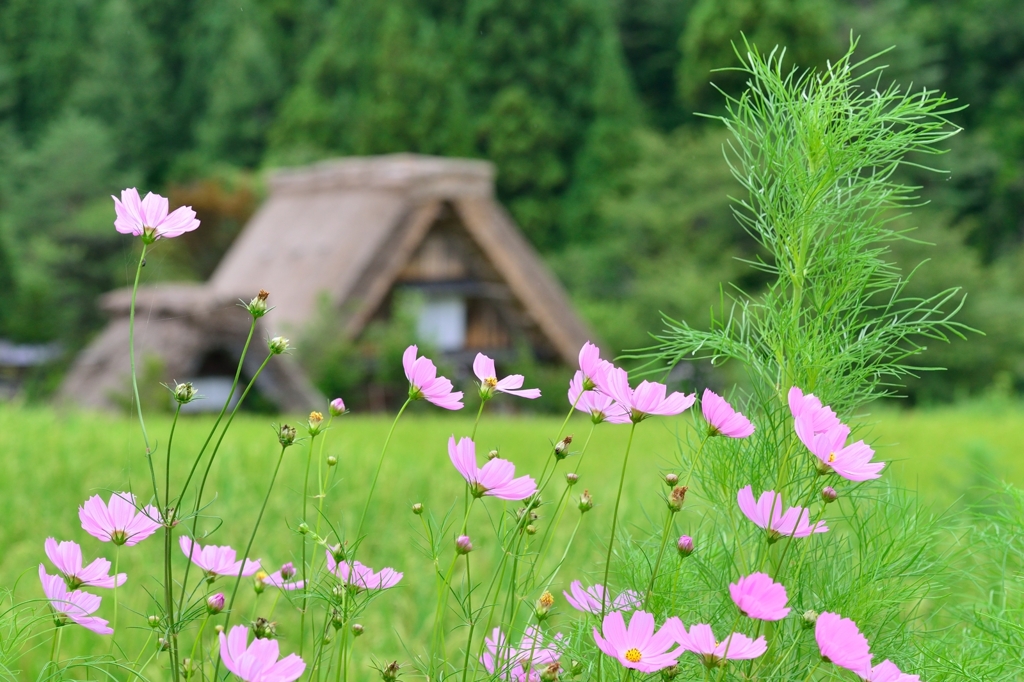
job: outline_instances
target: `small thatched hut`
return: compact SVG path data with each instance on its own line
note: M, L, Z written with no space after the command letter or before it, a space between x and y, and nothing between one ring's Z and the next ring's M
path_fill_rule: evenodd
M479 350L498 357L526 341L539 359L571 363L588 334L563 289L494 197L494 166L484 161L401 155L335 160L274 173L269 180L269 197L236 240L208 282L201 285L156 285L139 290L137 305L136 351L140 358L157 358L166 378L198 380L200 391L215 398L233 372L248 330L248 316L236 305L239 299L248 300L261 288L270 292L274 310L260 321L259 336L296 335L311 321L324 297L344 315L346 334L355 339L373 318L388 314L391 297L398 288L419 291L423 301L416 323L419 336L463 365ZM62 399L93 407L112 406L126 385L129 291L119 290L106 295L101 302L112 322L78 358L61 390ZM322 404L322 399L294 363L284 356L264 373L256 387L263 397L288 411ZM257 352L246 372L251 373L262 359Z

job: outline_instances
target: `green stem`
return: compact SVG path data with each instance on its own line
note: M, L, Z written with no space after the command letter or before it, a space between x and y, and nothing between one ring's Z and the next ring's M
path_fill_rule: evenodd
M211 616L208 610L203 620L190 652L190 663L195 663L195 657L196 649L202 639L206 625L210 617ZM203 674L202 672L204 661L200 660L200 677L202 680Z
M472 585L470 569L470 556L466 553L465 558L466 563L467 609L470 620L463 669L462 682L466 682L469 668L469 661L473 638L476 620L473 616L472 605Z
M114 578L113 598L114 608L111 627L114 631L111 637L110 650L109 648L108 655L113 651L117 630L118 610L118 585L117 580L119 564L119 555L120 545L115 545L115 559L113 572Z
M302 533L301 564L303 587L302 607L300 618L299 649L299 656L302 656L304 646L305 624L305 616L308 599L308 593L306 589L307 577L307 562L306 557L308 533ZM302 522L308 526L307 511L309 479L316 435L312 435L310 441L304 480L302 510Z
M479 407L474 424L470 438L470 440L475 441L477 430L484 407L487 401L486 399L481 398Z
M650 598L653 592L657 576L662 562L674 516L676 510L670 509L667 510L666 520L662 530L662 539L656 561L653 569L648 587L644 598L643 607L645 611Z
M145 263L145 258L148 246L144 241L133 285L130 308L129 333L130 359L130 365L133 393L140 425L144 439L147 455L150 453L150 446L144 420L138 387L135 358L134 339L136 297L142 269Z
M813 675L821 664L821 661L819 660L814 667L810 669L808 675L803 682L810 682Z
M51 645L51 650L49 660L49 664L52 664L55 668L57 667L56 658L58 647L58 643L60 636L62 626L57 625L54 629L54 634Z
M372 500L387 450L398 422L405 410L412 401L412 398L408 398L403 405L397 414L390 428L380 455L367 497L360 518L355 537L358 543L369 506Z
M177 676L177 630L174 615L172 555L172 526L175 513L174 508L170 504L170 474L173 439L181 407L179 402L176 408L169 435L166 453L164 500L167 506L163 511L164 541L164 579L166 584L165 589L165 608L167 612L170 649L170 658L175 668L174 676Z

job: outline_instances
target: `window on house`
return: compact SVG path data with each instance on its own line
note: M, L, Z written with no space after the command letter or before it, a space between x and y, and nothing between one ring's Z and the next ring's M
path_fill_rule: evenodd
M430 344L441 351L452 351L464 349L466 340L466 299L453 293L444 295L430 295L424 300L419 310L417 320L417 336L422 342Z

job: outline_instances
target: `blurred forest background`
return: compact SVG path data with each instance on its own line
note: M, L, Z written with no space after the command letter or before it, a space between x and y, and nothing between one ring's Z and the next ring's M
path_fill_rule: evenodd
M887 79L946 92L969 106L953 118L965 129L939 163L950 175L921 177L923 199L931 202L900 226L938 249L907 241L894 246L894 258L907 270L929 257L909 286L922 293L961 284L968 293L962 319L987 335L931 349L916 362L950 368L946 373L925 373L909 387L912 401L928 404L992 390L1007 395L1024 389L1024 2L1011 0L327 0L0 0L0 337L23 343L59 340L67 362L103 322L94 300L99 293L126 284L132 244L114 232L110 195L134 184L196 208L205 226L191 235L163 244L148 273L151 279L205 279L261 198L260 170L335 156L403 151L487 158L497 163L499 196L566 284L582 312L613 352L645 344L664 313L700 324L723 293L719 281L757 290L760 276L736 258L756 257L756 246L730 216L728 195L737 191L722 156L723 128L696 113L718 113L723 100L709 82L731 93L743 87L734 74L710 70L737 63L731 43L744 33L762 50L785 44L792 63L819 67L844 52L852 33L861 36L861 55L889 47ZM31 394L44 397L60 377L60 365L36 379Z

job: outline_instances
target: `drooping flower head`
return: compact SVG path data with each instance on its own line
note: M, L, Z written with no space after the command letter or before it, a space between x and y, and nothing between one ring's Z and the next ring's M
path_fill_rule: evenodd
M600 354L600 349L595 345L588 341L582 347L579 353L579 365L581 376L581 385L584 391L593 391L599 384L599 380L603 375L612 365L609 361L601 359Z
M623 667L638 670L645 673L651 673L676 664L682 649L678 647L672 649L677 643L677 631L682 628L682 623L675 617L669 618L659 630L655 633L655 620L652 614L640 610L633 612L627 629L622 613L617 611L609 613L604 617L601 632L595 626L593 633L598 648L607 655L616 658Z
M91 496L79 509L79 515L82 527L86 532L102 541L110 541L117 545L132 546L152 535L161 527L159 512L151 504L139 511L133 494L126 492L114 492L105 504L99 495Z
M519 501L530 497L537 489L534 479L529 476L515 477L515 466L510 462L500 458L490 459L482 468L476 465L475 444L471 439L464 437L457 442L451 435L448 446L450 458L457 470L467 482L473 495L478 497L486 495L509 501Z
M294 682L305 672L306 664L297 654L291 654L279 661L279 644L274 638L254 639L251 645L248 644L248 627L244 625L235 625L226 637L223 632L219 633L221 659L228 670L246 682Z
M741 633L732 633L720 642L716 639L709 624L695 624L687 631L680 622L677 628L677 639L682 649L697 654L708 668L721 667L729 660L749 660L760 656L767 650L767 643L764 635L754 640Z
M879 478L881 470L885 467L885 463L872 461L874 450L861 440L846 446L850 431L849 427L842 423L828 431L821 433L812 433L811 418L804 416L796 419L795 426L796 432L802 442L820 461L818 469L822 474L833 472L851 481L863 481Z
M893 662L886 660L880 664L862 672L858 673L866 682L920 682L920 676L903 673Z
M248 577L256 573L260 568L260 560L254 560L244 559L244 567L242 560L236 560L236 551L229 546L220 546L210 545L203 547L186 536L181 536L178 541L183 552L192 562L206 573L208 579L213 580L220 576L237 577L240 571L242 576Z
M823 406L820 400L813 394L804 394L800 388L793 386L788 393L789 408L794 419L803 418L809 421L811 430L815 433L823 433L841 424L835 412L829 407Z
M518 647L511 644L500 628L495 628L485 640L485 650L479 659L489 674L494 675L499 679L515 682L540 682L540 675L543 668L556 662L559 656L557 649L554 645L562 639L560 632L554 638L554 644L545 643L543 633L533 626L528 626Z
M81 547L76 542L66 541L58 543L54 538L47 538L44 544L45 551L48 557L62 575L69 589L73 590L82 586L106 588L113 588L124 584L127 578L126 573L121 573L114 576L109 575L111 565L109 561L103 558L97 558L84 568Z
M631 423L628 413L609 396L594 390L584 390L584 375L581 370L576 372L569 385L568 398L570 405L574 405L576 409L590 415L592 420L595 424L603 422L618 424Z
M603 585L597 584L584 588L579 580L575 580L570 585L570 592L562 591L568 603L577 610L597 615L601 614L602 606L602 599L609 599L605 606L605 611L616 611L633 610L639 608L642 603L641 595L632 590L625 590L613 599L605 596L605 589Z
M792 507L783 511L784 506L781 494L770 491L764 491L755 503L753 496L752 487L748 485L738 492L737 501L742 512L754 523L767 531L769 542L775 542L781 537L790 537L802 538L814 533L828 532L828 529L824 521L818 521L812 526L809 522L809 511L801 507Z
M667 416L678 415L690 407L695 401L695 394L686 395L677 391L667 396L667 387L662 383L643 381L634 389L630 389L627 371L617 367L610 367L598 380L598 388L604 393L612 397L629 415L631 421L635 423L654 415Z
M281 567L281 569L263 577L262 580L263 584L285 590L292 590L301 589L306 585L304 580L293 581L289 580L296 575L296 569L292 563L288 562Z
M432 361L425 357L417 357L418 349L417 345L410 345L403 354L403 364L406 376L410 384L409 397L414 400L424 399L439 407L450 410L458 410L463 408L462 398L464 394L460 391L454 391L451 381L444 377L438 377L436 367Z
M748 576L742 577L735 583L729 584L730 596L741 612L748 617L760 620L771 621L781 620L792 610L786 606L788 597L784 586L773 581L771 577L764 573L756 572Z
M191 207L183 206L168 214L168 200L160 195L148 193L144 199L140 199L137 189L129 188L122 191L120 201L114 196L116 219L114 225L119 233L143 237L147 244L162 238L173 238L196 229L200 223Z
M733 438L746 438L754 433L755 427L744 415L736 411L725 399L706 388L701 399L701 408L705 419L709 424L711 435L721 435Z
M107 620L91 615L97 611L101 603L100 597L80 590L69 591L62 577L48 575L43 564L39 564L39 575L44 593L59 620L68 619L98 634L107 635L112 634L113 630L109 627Z
M495 365L493 359L479 352L475 358L473 365L474 373L480 382L480 394L483 399L489 399L495 391L530 399L540 398L541 393L540 389L524 389L520 390L525 380L523 375L511 375L499 380L496 375Z
M852 620L829 612L823 612L818 616L815 626L815 636L822 658L826 661L855 672L863 672L870 669L872 654L867 640Z
M391 588L398 584L403 577L403 573L396 571L392 568L388 567L376 572L358 561L351 562L336 560L332 552L327 551L327 565L328 571L334 574L346 584L359 590L381 590Z

